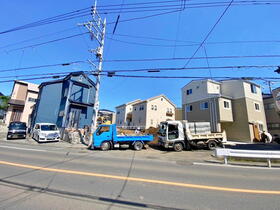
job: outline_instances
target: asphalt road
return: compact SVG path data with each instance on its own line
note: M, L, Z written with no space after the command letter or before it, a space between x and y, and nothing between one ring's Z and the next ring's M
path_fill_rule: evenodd
M118 151L91 151L74 148L53 147L49 144L33 145L16 144L12 142L0 141L0 209L86 209L216 209L280 209L280 186L279 177L280 169L261 169L199 165L195 165L186 158L192 153L187 151L180 153L180 159L171 158L179 153L172 153L167 156L162 152L154 152L147 150L137 152L130 150Z

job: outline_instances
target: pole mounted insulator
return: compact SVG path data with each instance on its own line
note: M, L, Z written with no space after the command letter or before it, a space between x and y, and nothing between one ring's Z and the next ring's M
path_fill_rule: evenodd
M278 67L274 72L278 73L279 75L280 73L280 66L278 66Z

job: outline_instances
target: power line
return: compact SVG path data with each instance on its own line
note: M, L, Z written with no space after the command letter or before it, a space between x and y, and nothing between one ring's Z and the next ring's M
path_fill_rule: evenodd
M7 69L3 69L1 70L0 68L0 72L4 72L17 71L21 70L36 69L45 68L59 66L67 66L78 63L83 63L86 61L72 61L74 62L70 62L55 64L41 65L35 66L25 67L17 68Z
M138 75L122 75L116 74L112 76L109 77L119 77L136 78L143 78L160 79L234 79L251 80L280 80L280 77L243 77L225 77L227 76L221 77L214 77L196 76L162 76ZM107 76L109 75L103 74L101 75L103 76Z
M86 32L82 33L76 34L69 36L65 37L52 40L51 40L44 42L35 44L22 47L13 49L6 51L7 52L11 52L24 49L29 48L37 47L43 45L55 42L61 41L63 40L72 38L83 35L88 33L89 32Z
M134 69L115 70L103 70L103 72L113 73L118 72L154 72L169 71L173 71L190 70L194 70L213 69L241 69L248 68L246 69L253 68L275 68L279 66L277 65L236 65L232 66L215 66L207 67L209 66L197 67L172 67L152 68Z
M0 69L0 73L3 72L18 71L23 70L36 69L52 67L61 66L68 66L73 64L82 63L86 63L86 59L81 61L74 61L62 63L54 64L50 64L34 66L6 69ZM250 56L246 55L241 55L243 56L220 56L198 57L194 57L193 59L228 59L247 58L280 58L280 55L254 55ZM144 62L161 61L165 61L182 60L189 59L184 57L180 58L174 58L170 57L172 58L154 58L138 59L134 59L112 60L105 60L102 62ZM225 68L261 68L274 67L278 67L277 65L269 66L255 65L251 66L237 65L235 66L230 66L208 67L193 67L183 68L184 69L194 69ZM124 70L128 72L132 71L147 71L152 69L159 70L165 70L162 68L151 68L147 69L138 69ZM107 72L116 72L121 71L123 70L107 70ZM182 68L174 68L178 70Z
M110 75L109 77L115 77L134 78L154 79L215 79L219 80L230 79L251 80L266 80L264 81L280 80L280 77L247 77L249 76L241 77L225 77L227 76L221 77L214 77L196 76L161 76L141 75L127 75L113 74L115 75ZM44 76L40 77L26 78L20 80L24 80L27 81L30 80L35 80L48 79L57 78L62 76L66 76L68 73L72 73L70 72L62 72L61 74L57 73L51 76ZM0 83L4 83L13 82L16 80L0 80ZM108 76L108 74L107 74L102 73L99 75L108 77ZM87 71L85 74L91 74L91 73ZM30 75L26 75L24 76L28 76Z
M280 55L234 55L230 56L216 56L198 57L193 57L192 59L196 60L211 59L233 59L252 58L279 58L280 56ZM176 58L171 57L167 58L150 58L132 59L112 59L104 60L104 62L144 62L161 61L168 61L181 60L190 59L190 57L178 57Z
M218 25L221 20L232 4L234 0L231 0L228 5L225 9L221 15L215 23L204 39L196 50L191 57L184 66L185 67L189 64L192 59L196 54L199 50L204 44L208 38L214 30L217 25Z
M73 27L69 28L59 31L51 33L49 33L39 36L28 39L13 43L2 46L0 46L0 50L1 49L17 45L28 42L32 41L46 37L52 36L53 35L62 33L68 31L75 29L77 27Z
M27 29L28 28L37 27L39 26L48 24L62 21L80 17L83 16L89 15L90 13L90 7L87 8L78 10L75 11L62 14L48 18L37 21L27 24L13 28L0 32L0 35L15 31ZM89 11L84 11L87 10Z
M162 16L163 15L175 13L180 11L182 10L174 10L172 11L166 12L153 14L151 15L137 17L128 19L121 20L118 22L127 22L131 21L144 19L158 16ZM106 24L108 25L116 23L114 22L110 22L108 23Z

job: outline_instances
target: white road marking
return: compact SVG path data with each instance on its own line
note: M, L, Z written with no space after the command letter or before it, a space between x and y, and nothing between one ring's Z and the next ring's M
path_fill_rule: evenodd
M211 166L222 167L230 167L237 168L254 169L258 169L273 170L271 169L276 170L280 170L280 168L278 167L270 167L272 168L267 167L266 163L264 163L264 166L249 166L235 165L219 163L207 163L197 162L193 162L193 165Z
M6 148L20 150L34 151L38 151L43 152L41 151L46 152L48 151L46 150L35 149L27 148L16 147L10 146L5 146L1 145L0 148Z

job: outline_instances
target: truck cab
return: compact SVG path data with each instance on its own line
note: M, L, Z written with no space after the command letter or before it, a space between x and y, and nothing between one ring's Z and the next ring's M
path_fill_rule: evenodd
M180 151L187 147L189 148L188 145L186 145L184 132L183 125L180 121L166 121L168 122L163 122L160 124L159 133L158 131L159 137L159 144L165 148L174 148L175 151Z

